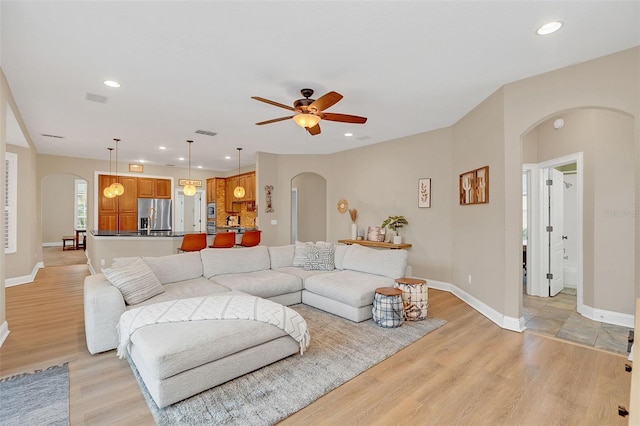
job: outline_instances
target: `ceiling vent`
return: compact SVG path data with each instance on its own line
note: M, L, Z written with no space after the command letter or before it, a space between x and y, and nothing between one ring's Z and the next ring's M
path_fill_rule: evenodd
M86 96L86 100L105 104L107 103L108 97L96 94L88 93L87 91Z
M60 139L64 138L64 136L55 135L49 134L40 134L44 137L46 137Z
M209 131L203 130L196 130L195 132L196 134L200 134L209 136L213 136L218 135L216 134L218 133Z
M368 136L360 136L362 137L358 137L357 140L361 140L362 141L367 140L372 138Z

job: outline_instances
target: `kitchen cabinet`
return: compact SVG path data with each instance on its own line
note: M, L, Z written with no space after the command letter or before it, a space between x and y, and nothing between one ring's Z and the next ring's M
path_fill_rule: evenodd
M171 188L171 179L155 179L155 198L164 199L172 199Z
M108 187L112 184L116 182L116 177L109 175L98 175L98 190L99 198L98 209L99 215L104 214L118 214L118 202L117 197L112 198L108 198L104 196L104 189ZM107 228L98 228L101 229L109 229Z
M217 194L216 187L216 178L206 179L206 192L207 204L216 203L216 198Z
M137 177L130 177L122 176L117 178L124 188L124 192L121 196L117 197L119 206L118 209L119 213L137 214L138 181Z
M138 229L137 216L137 203L139 188L139 181L138 177L124 176L99 175L98 180L98 230L108 230L135 231ZM117 180L124 186L124 192L121 196L117 196L113 198L104 197L103 190Z
M238 180L237 176L235 177L231 177L226 179L225 204L225 209L227 213L236 212L240 212L240 207L239 200L235 198L233 192L235 188L238 184Z
M251 173L246 176L246 180L245 193L246 193L245 198L246 201L252 201L256 200L257 196L256 189L256 176L254 171L253 173Z
M149 178L138 178L138 187L137 198L150 198L171 199L171 179Z

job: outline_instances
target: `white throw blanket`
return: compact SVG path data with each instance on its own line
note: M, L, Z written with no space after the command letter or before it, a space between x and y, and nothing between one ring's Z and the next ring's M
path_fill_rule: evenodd
M135 331L146 326L162 323L205 320L248 320L259 321L271 324L285 331L300 344L301 356L310 344L310 336L306 322L301 315L289 308L274 302L250 295L216 295L211 296L181 299L153 304L131 309L122 314L119 321L118 330L120 341L117 351L118 358L125 358L132 335Z

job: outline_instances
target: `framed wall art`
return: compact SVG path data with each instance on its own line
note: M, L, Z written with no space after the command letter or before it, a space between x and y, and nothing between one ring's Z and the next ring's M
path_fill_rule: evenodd
M418 182L418 208L431 208L431 178L421 178Z
M460 205L483 204L489 202L489 165L481 168L466 172L460 175L459 182L459 193Z

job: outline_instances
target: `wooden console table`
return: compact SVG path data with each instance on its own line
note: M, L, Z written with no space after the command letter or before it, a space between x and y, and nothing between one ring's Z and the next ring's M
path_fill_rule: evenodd
M412 247L412 244L405 243L397 244L383 242L360 240L342 239L337 242L349 245L353 244L357 244L370 247L390 249L404 249Z

